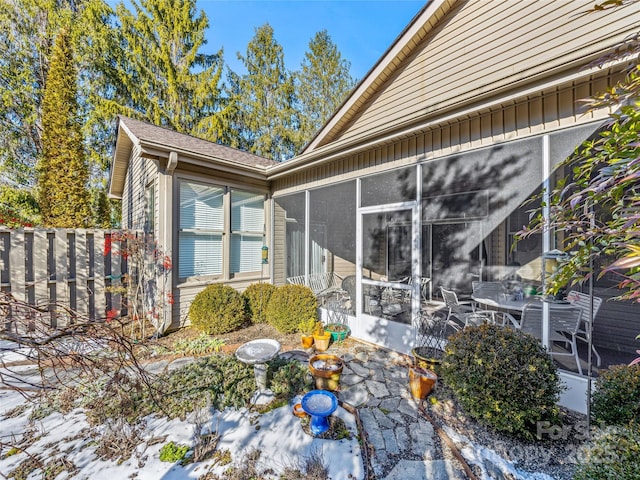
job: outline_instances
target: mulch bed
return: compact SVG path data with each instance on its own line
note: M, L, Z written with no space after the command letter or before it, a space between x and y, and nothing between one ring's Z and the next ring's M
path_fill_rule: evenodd
M526 441L513 436L495 431L467 415L455 399L452 393L441 381L437 388L424 402L425 409L441 428L448 427L471 441L475 445L494 450L498 455L514 464L520 471L544 473L557 480L569 480L573 478L576 468L576 463L585 440L583 436L586 424L586 416L565 409L561 411L561 427L564 431L557 428L539 440ZM472 469L479 475L479 468L472 465ZM492 466L485 463L485 467L491 472ZM458 449L464 445L457 444Z

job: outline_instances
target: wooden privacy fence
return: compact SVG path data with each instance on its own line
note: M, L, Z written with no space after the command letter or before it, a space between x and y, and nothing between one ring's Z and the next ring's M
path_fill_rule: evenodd
M111 293L109 287L120 287L127 271L126 255L121 255L121 244L111 240L113 232L108 230L76 229L26 229L14 230L0 227L0 289L12 295L15 299L39 306L46 306L50 309L52 326L58 326L59 320L55 305L63 305L80 314L95 320L118 315L126 308L126 301L120 293Z

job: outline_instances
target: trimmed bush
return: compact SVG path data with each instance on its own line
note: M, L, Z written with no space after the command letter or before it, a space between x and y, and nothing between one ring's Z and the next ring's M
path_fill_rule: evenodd
M243 293L246 303L247 313L253 324L266 322L266 312L268 303L276 287L269 283L254 283L249 285Z
M511 433L529 439L534 439L537 421L555 421L559 412L557 405L561 388L557 370L551 359L534 337L512 329L488 324L464 329L450 337L441 366L441 375L444 382L452 389L461 405L469 414L497 430Z
M592 397L591 411L596 422L603 422L608 425L619 425L623 426L640 416L640 365L615 365L602 372L596 381L596 389Z
M640 455L640 428L636 423L625 427L609 427L595 433L589 445L579 457L579 463L574 479L579 480L607 480L611 479L622 480L636 480L640 478L640 463L638 459Z
M267 307L266 317L268 323L275 327L279 331L283 333L292 333L297 332L299 323L301 319L317 318L317 301L311 289L305 286L299 285L288 284L276 288L272 295Z
M206 334L215 335L225 334L238 328L245 322L245 315L244 300L241 294L231 287L221 284L212 284L197 294L189 310L189 317L191 321L191 325L198 330Z

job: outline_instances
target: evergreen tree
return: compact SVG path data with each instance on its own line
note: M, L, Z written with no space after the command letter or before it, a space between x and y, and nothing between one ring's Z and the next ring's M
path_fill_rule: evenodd
M38 166L38 195L43 224L52 227L86 227L90 222L91 215L89 194L87 188L89 173L83 147L83 141L78 113L76 78L77 74L68 30L62 29L56 37L44 90L42 106L42 142L43 154Z
M219 113L220 90L219 86L223 65L222 50L212 55L201 54L200 50L206 43L205 37L208 21L203 11L196 16L196 0L131 0L132 12L122 2L116 7L115 22L103 12L96 12L93 24L97 27L93 48L88 52L98 57L92 66L94 74L89 83L94 93L91 103L96 106L91 123L97 125L113 118L116 114L121 113L181 132L191 134L214 141L220 137L222 128Z
M248 72L244 75L238 75L233 72L229 72L227 94L230 102L226 112L229 126L227 134L223 139L226 143L265 157L280 161L290 158L295 154L295 139L299 121L294 106L294 87L292 75L285 69L283 48L275 39L273 29L268 23L256 29L255 35L248 45L245 57L238 53L238 58L242 61Z
M35 183L34 168L42 152L41 104L43 90L49 66L49 56L55 32L62 26L69 23L69 19L83 2L79 1L49 0L0 0L0 183L14 187L31 188Z
M300 130L297 145L297 151L308 143L329 118L351 91L356 83L350 74L350 62L343 58L337 47L332 41L327 31L316 32L315 36L309 43L309 49L305 54L300 70L296 75L296 87L298 106L300 113Z

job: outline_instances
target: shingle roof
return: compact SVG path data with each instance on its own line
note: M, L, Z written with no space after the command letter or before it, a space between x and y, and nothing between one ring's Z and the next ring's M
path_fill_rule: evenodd
M254 167L266 167L278 164L278 162L236 149L218 144L186 134L176 132L169 129L124 116L119 116L119 121L142 143L148 142L162 145L169 149L173 148L213 159L220 159Z

